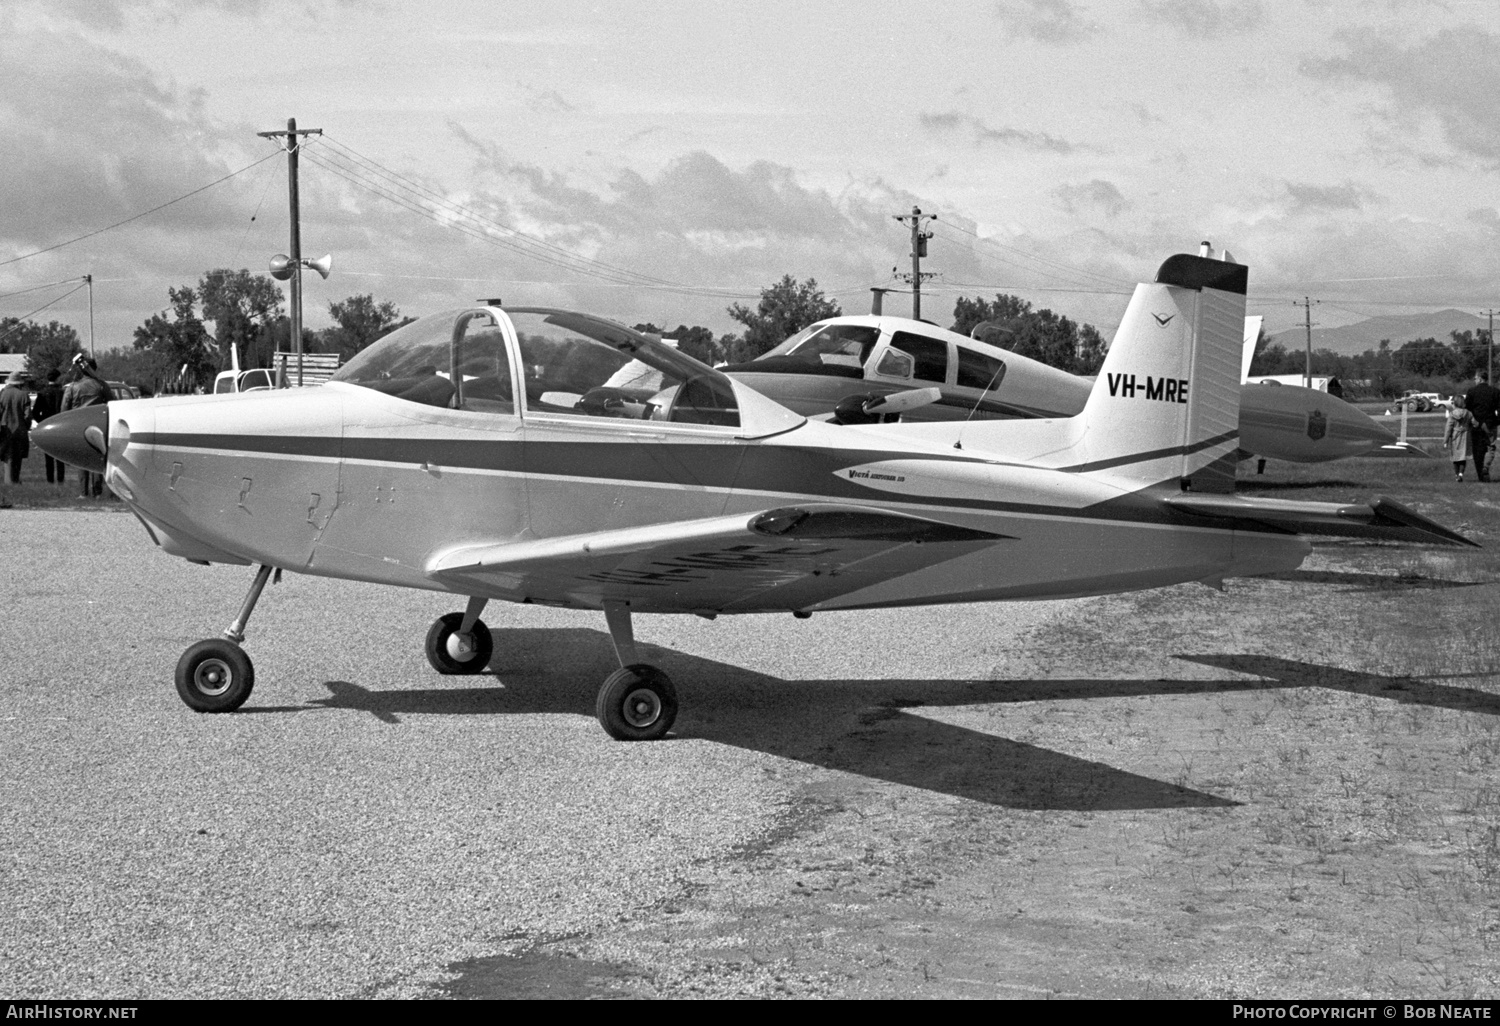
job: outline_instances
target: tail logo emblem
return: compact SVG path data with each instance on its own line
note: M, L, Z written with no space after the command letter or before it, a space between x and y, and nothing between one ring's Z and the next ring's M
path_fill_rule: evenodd
M1159 325L1160 326L1165 327L1171 320L1175 318L1175 314L1163 315L1153 313L1152 315Z
M1307 423L1307 436L1313 441L1319 441L1325 436L1327 428L1326 416L1320 410L1315 410L1308 414Z

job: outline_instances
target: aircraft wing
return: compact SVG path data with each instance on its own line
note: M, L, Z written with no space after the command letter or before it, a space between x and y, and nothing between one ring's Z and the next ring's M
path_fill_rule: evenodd
M633 610L706 612L803 609L836 596L977 551L1009 536L954 526L912 515L849 505L812 503L705 519L544 539L457 548L436 556L426 569L431 577L447 586L476 593L515 596L543 603L595 604L605 600L628 600Z
M1276 500L1242 496L1185 493L1162 500L1169 506L1196 515L1219 519L1227 518L1264 524L1295 533L1474 546L1479 545L1394 501L1381 497L1368 504L1348 504Z

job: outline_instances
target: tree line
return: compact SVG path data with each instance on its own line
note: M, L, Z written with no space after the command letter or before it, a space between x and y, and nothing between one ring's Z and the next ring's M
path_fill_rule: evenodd
M1312 351L1312 375L1335 376L1357 392L1391 399L1410 389L1451 392L1460 391L1478 372L1488 370L1490 333L1485 329L1475 330L1451 331L1448 343L1431 337L1410 340L1393 349L1390 339L1382 339L1376 347L1350 357L1325 348ZM1250 371L1251 375L1304 374L1307 364L1306 350L1289 349L1279 342L1268 342L1262 331Z
M238 351L241 368L270 367L276 351L291 351L289 319L284 312L281 289L272 279L246 271L218 268L205 273L197 283L168 288L168 306L135 328L130 346L99 352L100 374L159 392L210 387L216 373L231 366L231 347ZM756 307L734 302L726 311L743 329L719 335L700 325L665 328L647 322L634 328L675 340L680 350L708 364L741 363L762 355L808 325L843 313L838 303L825 296L813 277L800 282L789 275L762 290ZM959 298L950 328L1073 373L1095 374L1107 347L1096 329L1009 295L997 294L993 300ZM304 352L338 353L342 363L389 332L411 321L393 304L364 293L328 305L333 325L318 331L302 329ZM74 328L55 321L43 325L7 317L0 321L0 352L27 352L27 372L39 381L52 369L65 370L83 346Z

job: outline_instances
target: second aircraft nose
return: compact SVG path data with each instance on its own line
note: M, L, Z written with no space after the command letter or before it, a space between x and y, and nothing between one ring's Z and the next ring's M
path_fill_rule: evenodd
M108 404L101 403L62 412L48 418L30 432L30 441L48 455L69 465L94 473L104 473L108 449Z

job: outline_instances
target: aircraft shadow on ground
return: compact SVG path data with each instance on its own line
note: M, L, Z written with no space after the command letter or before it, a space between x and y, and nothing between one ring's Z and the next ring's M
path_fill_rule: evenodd
M934 720L914 711L918 707L998 704L1044 698L1118 694L1142 686L1140 681L1094 681L1045 696L1047 682L921 680L786 680L672 650L643 645L643 657L664 667L676 682L683 705L674 733L677 738L707 740L854 774L1015 809L1098 810L1230 807L1237 802L1022 742ZM360 710L395 725L406 715L512 715L547 713L592 716L597 686L615 667L607 633L585 629L514 629L495 631L496 651L491 676L447 678L441 687L375 691L347 681L326 681L330 696L310 703L313 707ZM287 712L305 707L248 708L245 712Z
M1036 746L939 721L912 711L920 707L975 706L1112 697L1164 696L1320 687L1397 701L1500 715L1500 697L1474 688L1355 671L1262 655L1178 655L1184 661L1257 676L1258 680L1057 679L1053 680L786 680L669 649L643 645L643 657L664 667L677 683L683 707L674 736L716 742L832 769L1010 808L1093 811L1234 806L1233 801ZM326 681L331 696L311 703L312 707L360 710L394 726L405 715L517 715L547 713L592 716L597 684L616 667L607 633L586 629L515 629L498 631L490 676L447 678L444 687L374 691L347 681ZM262 712L305 711L310 706L245 709Z
M1178 655L1178 659L1267 678L1265 682L1250 682L1253 688L1296 688L1319 687L1409 704L1423 705L1500 716L1500 696L1480 689L1431 682L1459 677L1492 677L1489 673L1423 675L1422 679L1375 674L1262 655L1211 654L1207 655Z
M1255 654L1177 655L1184 661L1257 676L1259 680L1073 679L1031 680L785 680L677 651L645 645L642 657L664 667L677 684L683 707L674 732L677 738L706 740L1008 808L1092 811L1233 806L1233 801L1036 746L942 722L911 711L920 707L975 706L1114 697L1166 696L1319 687L1402 702L1500 715L1500 697L1477 689L1403 677L1392 677ZM245 712L292 712L318 708L359 710L395 726L404 715L516 715L549 713L592 716L597 685L616 667L607 633L588 629L514 629L495 631L496 654L485 676L447 678L443 687L374 691L347 681L326 681L330 696L305 706L246 708Z
M1366 592L1432 590L1473 587L1478 586L1487 582L1460 581L1416 576L1400 576L1352 572L1296 570L1259 575L1256 579L1337 586L1352 592Z

